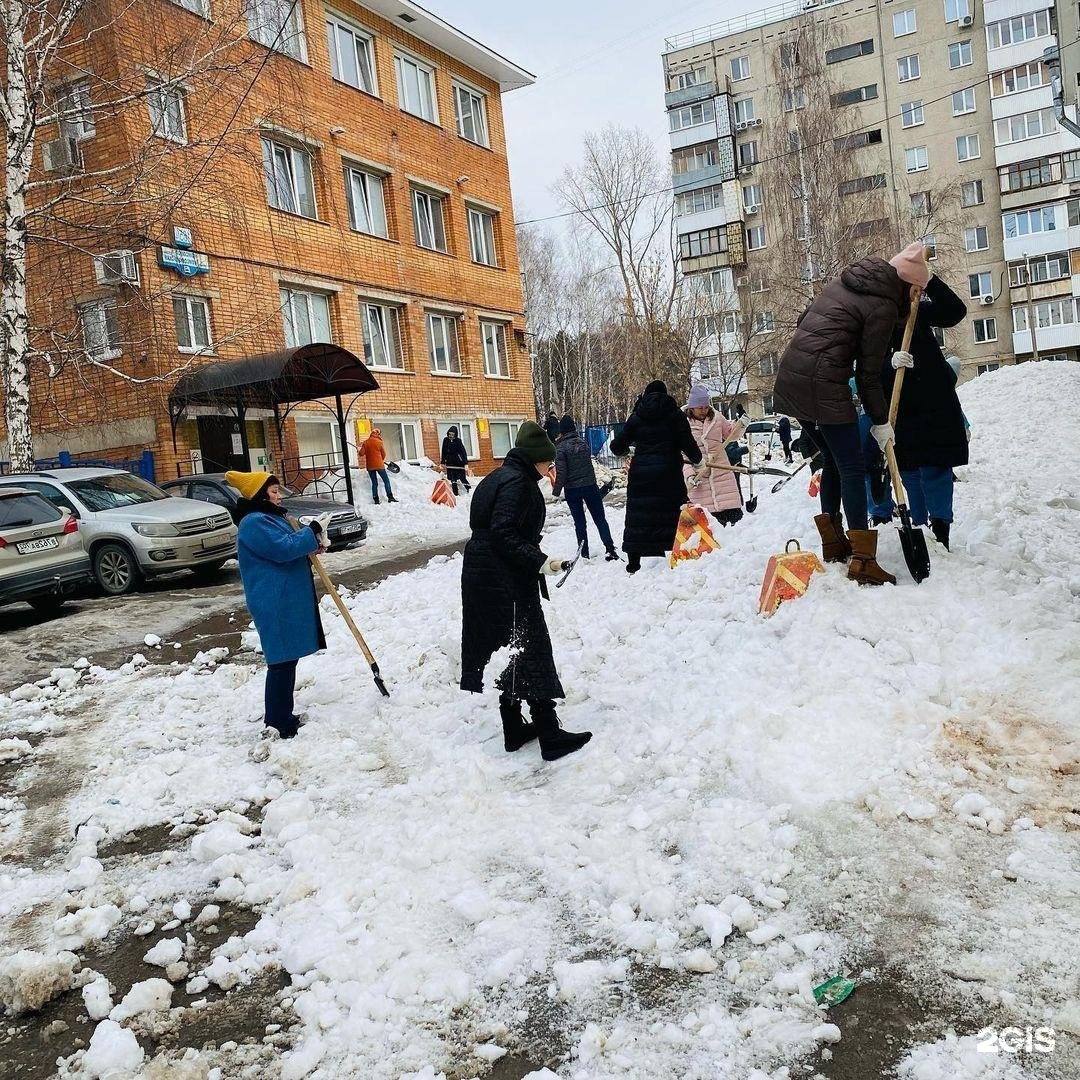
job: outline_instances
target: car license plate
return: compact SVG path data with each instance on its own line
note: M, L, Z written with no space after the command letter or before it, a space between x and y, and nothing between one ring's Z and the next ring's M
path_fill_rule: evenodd
M363 526L359 524L342 525L338 531L342 535L350 535L362 531Z
M19 554L28 554L45 550L53 549L58 547L58 540L54 537L46 537L18 543L16 547Z

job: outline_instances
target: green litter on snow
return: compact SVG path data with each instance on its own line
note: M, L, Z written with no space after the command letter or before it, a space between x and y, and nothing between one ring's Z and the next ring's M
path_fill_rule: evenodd
M856 987L856 982L843 976L837 976L812 989L816 1003L830 1007L841 1003L847 999Z

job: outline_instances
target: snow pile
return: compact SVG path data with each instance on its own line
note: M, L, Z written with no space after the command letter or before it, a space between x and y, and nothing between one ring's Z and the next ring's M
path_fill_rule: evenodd
M100 1022L95 1029L82 1061L83 1076L89 1080L123 1080L134 1075L143 1063L145 1055L132 1032L122 1027L113 1020L107 1019Z
M71 987L74 970L78 963L76 956L70 952L47 955L31 950L21 950L0 960L0 1004L12 1015L35 1011Z

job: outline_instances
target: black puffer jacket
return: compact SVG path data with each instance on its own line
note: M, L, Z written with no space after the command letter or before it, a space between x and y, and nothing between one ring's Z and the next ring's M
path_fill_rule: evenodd
M896 324L907 314L909 289L889 263L872 256L852 264L827 286L801 316L795 332L781 358L774 391L774 409L805 422L824 424L856 423L857 417L848 383L853 368L861 402L875 424L886 422L887 406L881 383L881 361L888 350Z
M515 448L508 453L502 466L487 476L474 491L470 508L471 538L465 548L462 575L463 624L462 629L462 690L482 692L484 670L496 650L513 645L512 661L496 682L500 689L520 699L547 699L565 696L554 662L551 643L541 605L541 571L546 557L539 546L546 515L545 503L538 486L541 476L524 452Z
M552 494L559 495L564 489L586 487L597 484L592 456L587 443L577 431L560 436L556 443L556 456L555 460L556 478Z
M687 491L682 472L683 457L694 465L700 463L702 456L686 416L668 393L647 393L640 398L622 430L610 443L611 452L619 457L627 454L632 445L635 449L628 476L627 503L622 549L629 555L660 556L672 549L681 508L687 500Z
M932 332L932 327L951 328L966 318L967 309L962 299L937 277L931 277L919 306L910 349L915 365L906 372L902 386L897 420L895 448L899 467L906 470L927 466L951 467L968 464L968 443L961 407L955 390L956 378ZM892 349L898 349L902 342L903 325L895 330L892 346L882 368L882 380L887 399L891 395L895 374L891 365Z
M465 468L468 464L468 453L460 437L447 435L443 440L441 452L441 464L448 467Z

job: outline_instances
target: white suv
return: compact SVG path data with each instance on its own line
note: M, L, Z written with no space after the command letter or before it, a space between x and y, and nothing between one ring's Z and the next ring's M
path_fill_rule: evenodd
M61 468L0 476L0 487L14 487L37 492L56 505L70 512L76 519L98 586L109 595L118 595L135 590L141 579L188 568L203 577L217 573L226 560L236 556L236 529L228 512L194 500L171 497L141 478L121 470L108 468Z

